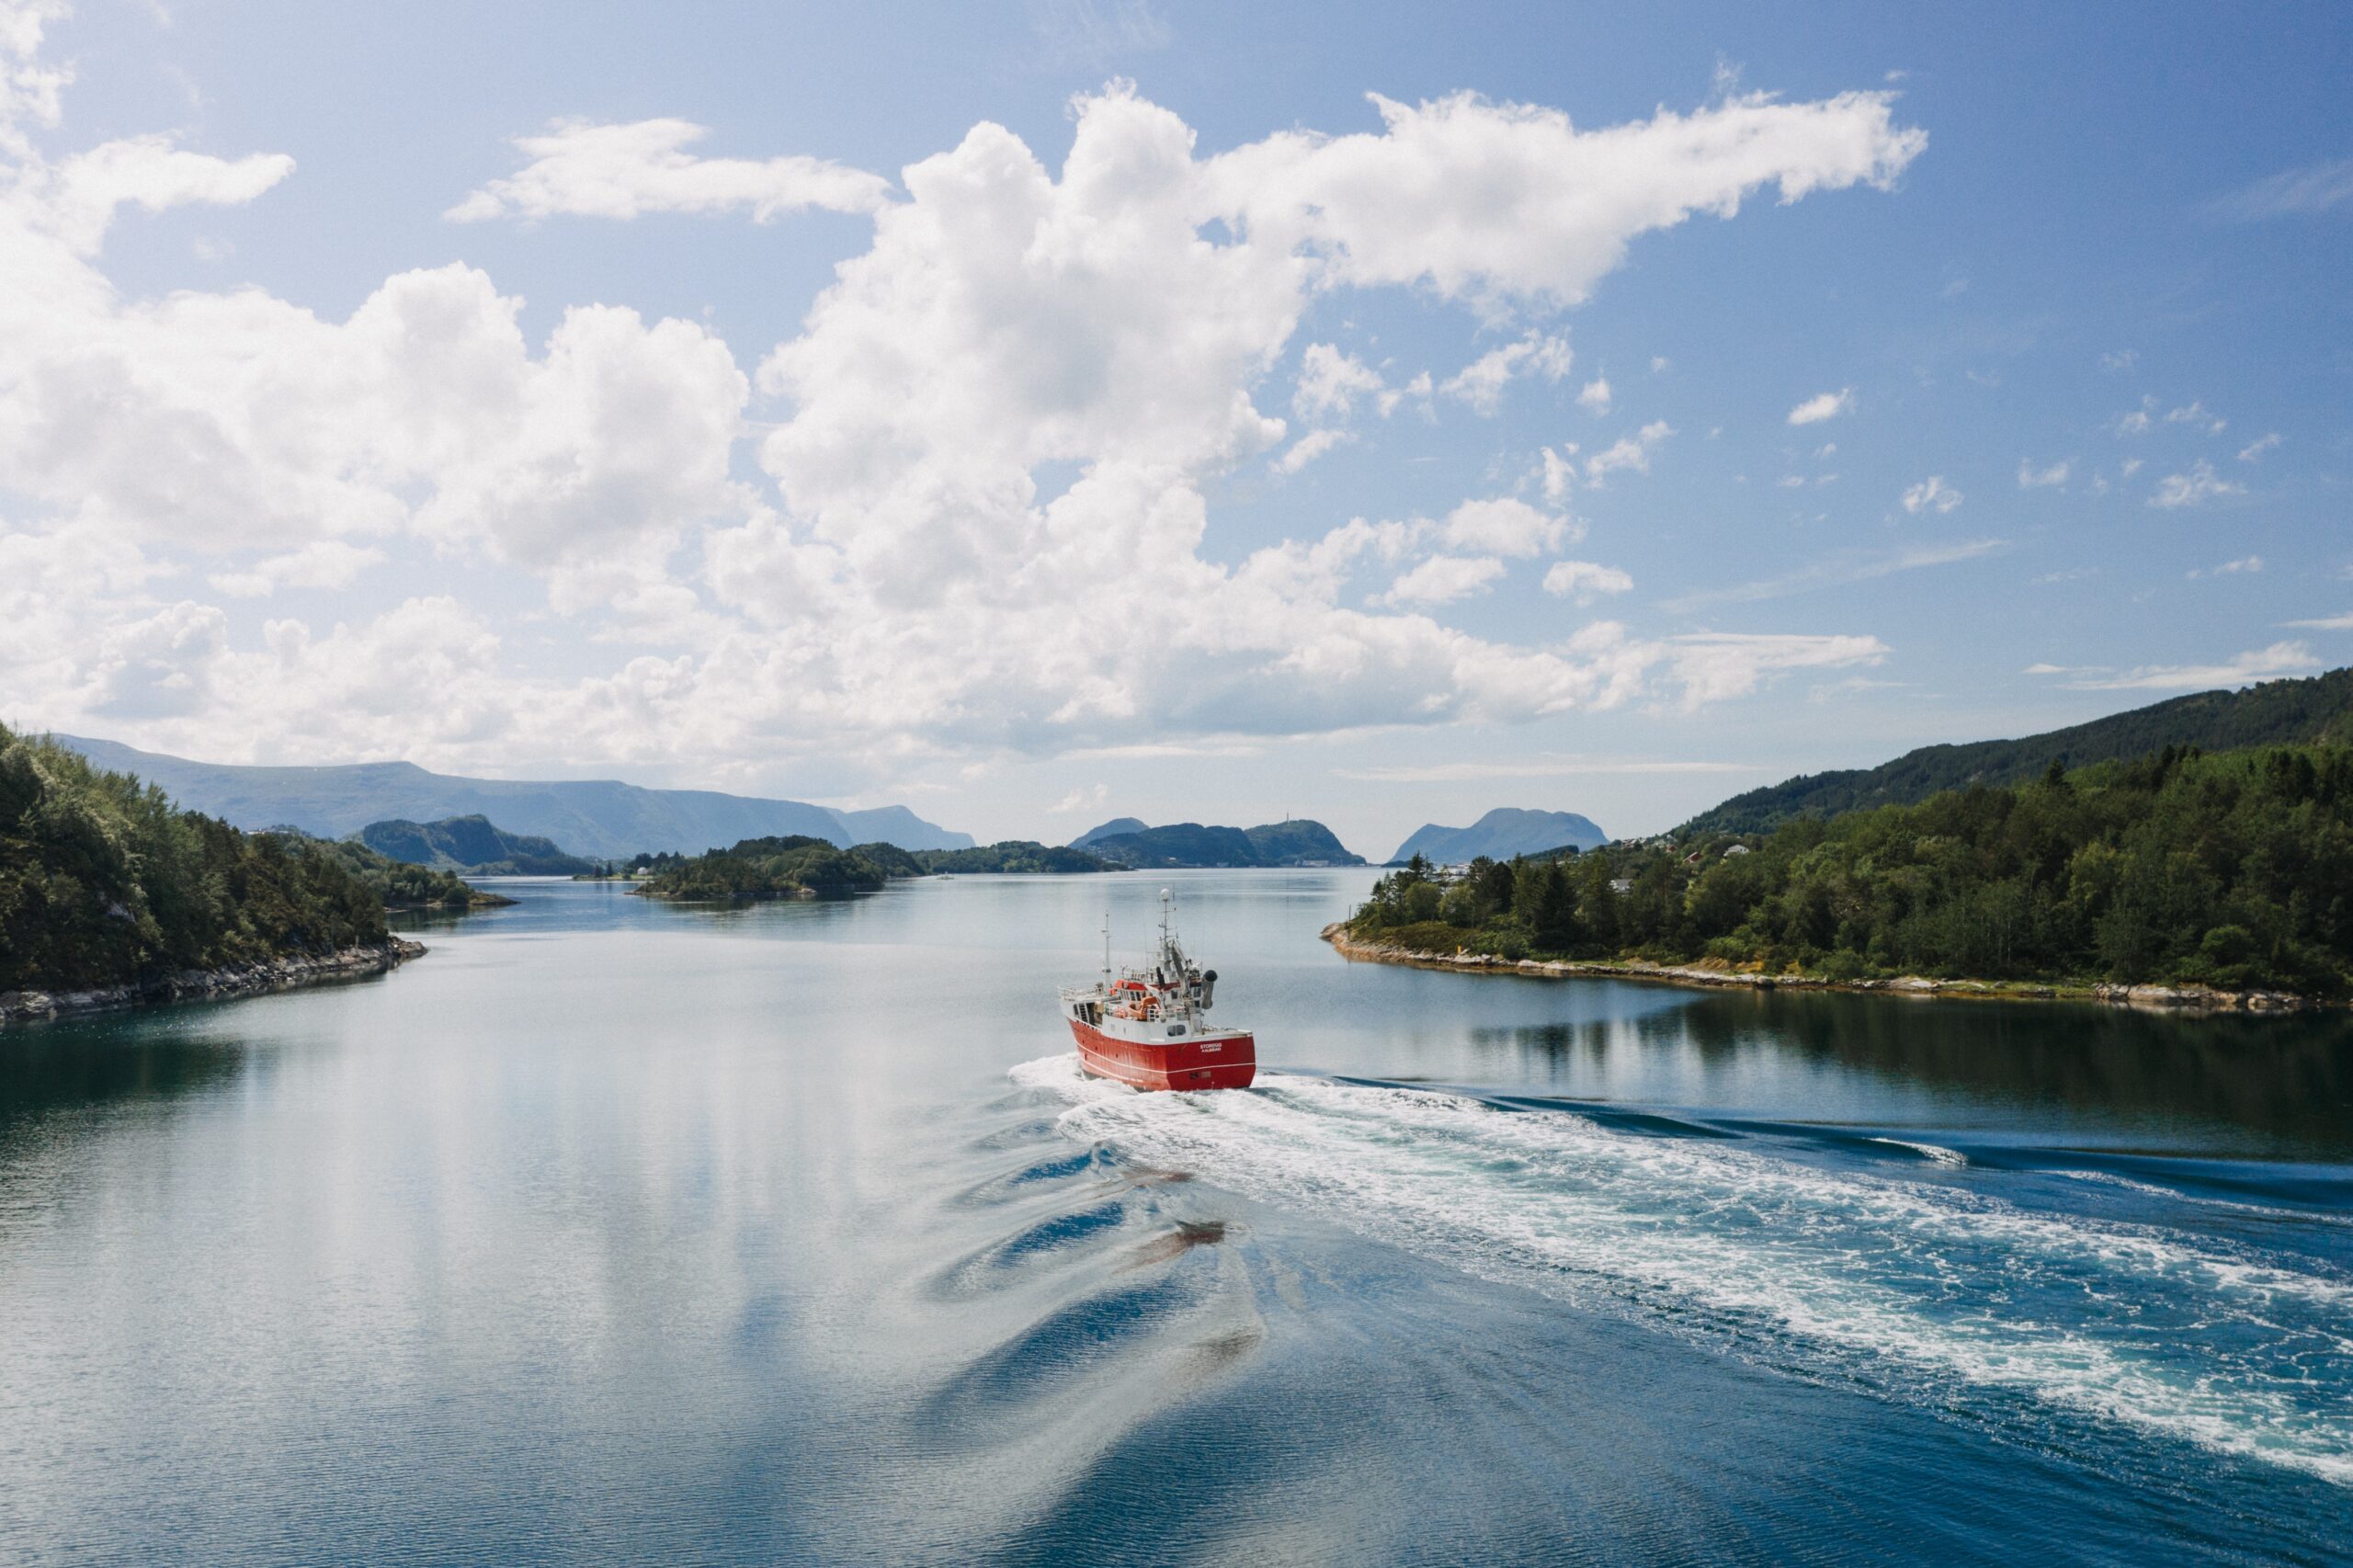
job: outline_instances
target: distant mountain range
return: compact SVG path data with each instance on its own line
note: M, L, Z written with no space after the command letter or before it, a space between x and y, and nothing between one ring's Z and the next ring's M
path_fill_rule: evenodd
M2194 745L2210 752L2268 744L2353 741L2353 669L2339 669L2315 677L2271 681L2236 691L2214 691L2186 696L2053 732L2024 738L1922 747L1876 767L1802 776L1733 797L1677 829L1677 836L1701 832L1756 833L1800 815L1827 816L1853 809L1916 802L1944 790L2024 782L2040 775L2053 759L2073 766L2143 756L2169 745Z
M356 835L359 843L390 858L405 864L448 869L465 875L578 875L597 869L597 862L564 853L551 838L507 834L483 816L473 815L425 824L396 820L369 824Z
M1102 824L1072 842L1070 848L1082 849L1120 865L1142 868L1299 866L1303 864L1361 865L1364 859L1347 849L1322 824L1307 819L1292 819L1245 829L1188 823L1151 827L1130 816Z
M426 823L475 815L488 817L511 834L548 838L568 853L610 859L666 851L691 853L762 835L807 835L843 846L883 840L909 849L972 847L971 835L942 829L900 806L846 812L798 801L736 796L714 791L647 789L609 780L516 781L440 775L404 762L311 767L252 767L211 764L149 753L113 742L61 735L55 739L105 768L131 773L163 787L180 805L252 830L287 824L323 837L342 838L380 821Z
M1394 864L1411 859L1416 853L1439 865L1463 864L1482 856L1499 860L1569 846L1586 851L1608 842L1608 835L1587 817L1572 812L1496 807L1466 829L1426 824L1399 846L1388 863Z

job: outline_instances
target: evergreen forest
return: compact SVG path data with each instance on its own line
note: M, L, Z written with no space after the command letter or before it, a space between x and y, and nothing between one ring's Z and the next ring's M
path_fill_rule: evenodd
M295 955L318 955L388 940L384 902L335 847L290 835L245 833L208 816L178 810L160 789L125 774L97 769L76 751L0 726L0 991L83 989L135 982L183 970L216 968Z
M1791 819L1763 834L1701 832L1512 862L1479 860L1451 878L1421 862L1382 877L1347 926L1355 937L1430 953L1692 963L1848 980L1909 975L2043 983L2171 983L2342 996L2353 986L2353 746L2298 744L2214 753L2170 745L2148 757L2068 769L2053 761L2039 779L2018 786L1970 786L1906 804Z

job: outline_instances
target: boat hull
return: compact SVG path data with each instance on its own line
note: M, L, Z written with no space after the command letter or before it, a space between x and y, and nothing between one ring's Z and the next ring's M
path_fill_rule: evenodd
M1085 1072L1144 1090L1194 1090L1247 1088L1256 1076L1255 1038L1240 1032L1161 1043L1126 1040L1104 1032L1077 1018L1068 1018Z

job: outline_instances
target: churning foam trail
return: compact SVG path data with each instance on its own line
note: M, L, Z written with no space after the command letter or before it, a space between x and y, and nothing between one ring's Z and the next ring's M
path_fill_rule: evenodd
M1938 1145L1884 1137L1874 1137L1870 1141L1881 1144L1909 1150L1936 1164L1955 1167L1967 1165L1968 1161L1965 1155L1957 1151Z
M2288 1265L2231 1255L2164 1229L2037 1213L1949 1186L1826 1171L1717 1142L1617 1133L1572 1112L1510 1112L1449 1094L1265 1074L1256 1092L1147 1096L1083 1077L1068 1055L1016 1067L1015 1081L1066 1098L1061 1131L1154 1165L1180 1165L1245 1195L1309 1210L1372 1237L1493 1278L1528 1284L1570 1300L1628 1301L1707 1333L1761 1334L1796 1364L1902 1396L1940 1398L1969 1390L2005 1392L2353 1483L2353 1286Z

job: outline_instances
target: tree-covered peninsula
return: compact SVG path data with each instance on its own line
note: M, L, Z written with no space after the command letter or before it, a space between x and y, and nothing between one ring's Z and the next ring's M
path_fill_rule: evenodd
M1408 953L1687 965L1841 982L1910 975L2062 984L2183 984L2338 997L2353 990L2353 747L2278 746L2214 754L2170 746L2150 757L2066 770L2056 765L2027 785L1947 790L1916 803L1791 820L1763 835L1700 833L1511 863L1481 860L1451 881L1417 864L1383 877L1344 930L1355 941Z
M845 850L822 838L796 835L749 839L695 857L640 856L629 869L643 879L633 891L651 897L684 901L722 901L787 897L830 897L879 890L888 880L946 873L1026 873L1063 874L1111 869L1104 860L1084 851L1052 847L1030 841L1010 841L971 848L908 851L886 843L867 844Z
M363 949L391 962L401 949L387 928L384 901L335 847L291 835L244 833L210 817L178 810L161 790L124 774L97 769L75 751L0 727L0 994L46 994L164 984L169 977L333 958Z
M389 911L459 912L510 905L516 901L475 887L449 869L398 861L356 840L327 841L311 840L334 855L375 894ZM302 837L290 830L279 830L290 836Z

